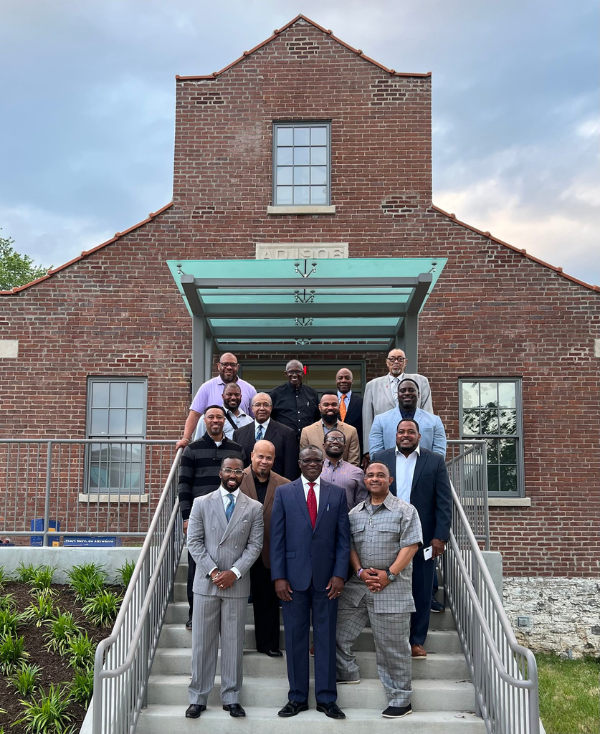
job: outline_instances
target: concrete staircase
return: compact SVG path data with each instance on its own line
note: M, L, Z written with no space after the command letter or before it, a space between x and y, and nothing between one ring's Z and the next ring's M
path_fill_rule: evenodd
M149 680L148 707L141 712L136 734L186 734L210 727L211 734L228 734L234 726L249 734L279 734L286 732L318 734L337 730L340 726L353 728L353 734L361 734L363 726L368 727L370 734L376 734L391 726L401 727L403 734L481 734L486 731L483 722L474 715L474 691L450 612L432 615L426 646L429 658L413 663L413 714L396 724L380 716L388 704L377 674L372 633L368 627L362 632L355 645L362 681L359 685L338 685L338 703L348 717L342 722L329 719L315 710L314 693L309 700L310 710L290 719L281 719L276 713L287 700L288 685L285 658L272 659L255 651L252 606L248 605L244 659L244 680L240 703L245 707L247 715L245 719L233 719L221 708L219 667L214 689L209 697L208 707L199 720L185 719L184 712L187 707L191 665L191 634L183 627L188 617L185 581L188 567L182 563L177 571L174 602L169 606ZM285 646L282 627L281 646Z

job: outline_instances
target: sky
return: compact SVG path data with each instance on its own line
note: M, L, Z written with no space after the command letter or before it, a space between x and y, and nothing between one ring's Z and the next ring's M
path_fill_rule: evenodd
M400 71L433 73L433 202L468 223L559 267L588 283L600 284L600 227L599 6L597 0L339 0L230 0L220 3L185 0L2 0L0 7L0 97L3 109L0 125L0 236L13 238L15 249L45 266L58 266L140 221L172 199L175 75L205 74L220 69L302 12L337 36L387 67Z

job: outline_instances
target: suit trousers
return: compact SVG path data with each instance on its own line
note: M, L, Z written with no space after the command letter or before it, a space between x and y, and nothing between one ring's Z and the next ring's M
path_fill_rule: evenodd
M247 598L208 596L196 594L193 607L192 642L192 679L188 690L190 704L207 704L208 696L214 685L218 657L219 635L221 642L221 699L223 704L238 703L243 677L243 651Z
M309 683L309 640L311 611L315 652L315 693L317 703L327 703L337 701L336 678L336 628L338 600L328 600L328 591L315 589L312 583L305 591L293 590L292 601L282 603L286 648L288 678L290 687L288 696L289 700L303 703L308 701Z
M369 619L372 628L376 654L377 671L386 693L390 707L404 707L410 703L412 690L411 678L412 670L412 662L409 636L411 613L376 613L374 606L374 594L367 592L357 607L345 600L343 592L339 602L336 640L337 638L337 679L348 681L360 679L360 672L352 646Z
M416 611L412 614L410 634L410 645L423 645L427 635L430 618L431 602L433 590L433 581L435 570L435 559L424 560L422 548L413 556L412 590Z
M280 638L279 599L275 592L270 570L266 568L260 555L250 569L251 591L255 621L256 649L260 652L280 650Z
M193 606L194 598L193 587L196 568L196 564L192 556L188 550L188 562L187 585L187 596L189 607L189 615L191 619L193 615Z

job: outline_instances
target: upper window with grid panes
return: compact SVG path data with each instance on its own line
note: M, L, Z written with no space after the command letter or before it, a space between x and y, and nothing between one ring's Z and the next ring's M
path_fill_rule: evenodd
M520 380L476 380L462 379L460 384L461 438L467 439L474 438L487 440L488 496L518 497L523 495L523 465L521 386Z
M317 206L330 204L330 123L274 123L274 205L279 206Z

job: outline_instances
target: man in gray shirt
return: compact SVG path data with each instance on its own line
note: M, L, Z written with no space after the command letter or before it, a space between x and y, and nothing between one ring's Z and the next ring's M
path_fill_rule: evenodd
M326 456L321 474L322 478L345 489L349 511L362 501L366 499L368 495L364 482L364 475L363 470L342 458L345 447L346 437L340 430L332 429L326 435L324 439L323 448Z
M360 683L360 673L352 646L368 620L375 640L377 669L390 705L381 714L386 718L400 718L411 713L411 648L409 642L411 615L415 608L412 596L412 559L422 542L421 526L416 508L389 493L391 479L387 465L372 462L366 469L365 484L370 496L350 511L351 548L350 563L355 573L346 584L339 601L336 637L336 662L338 683Z

